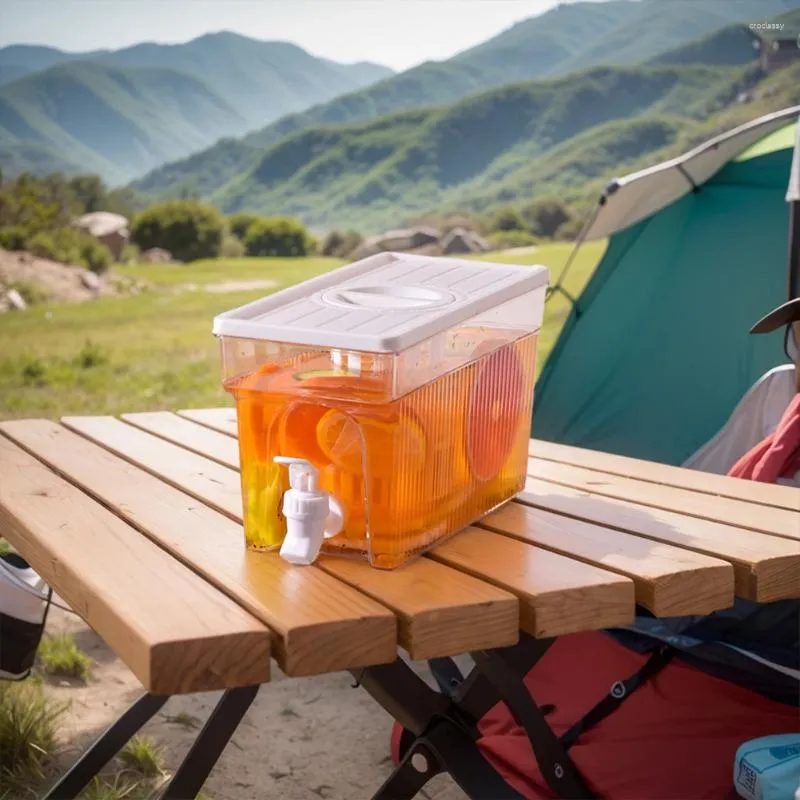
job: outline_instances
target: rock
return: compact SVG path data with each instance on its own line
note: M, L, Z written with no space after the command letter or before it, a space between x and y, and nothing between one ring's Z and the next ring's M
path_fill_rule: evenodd
M101 285L100 280L96 274L88 270L81 270L79 278L84 287L94 292L99 292Z
M489 250L490 246L483 238L473 231L462 228L455 228L442 240L442 248L445 255L480 252L485 252Z
M5 293L5 299L10 310L23 310L27 309L27 305L24 299L16 289L11 289Z
M173 263L173 258L170 252L161 248L151 248L140 253L140 263L149 264L166 264Z
M89 234L108 247L115 260L119 261L124 249L130 238L129 223L123 215L102 211L87 213L74 221L73 225Z

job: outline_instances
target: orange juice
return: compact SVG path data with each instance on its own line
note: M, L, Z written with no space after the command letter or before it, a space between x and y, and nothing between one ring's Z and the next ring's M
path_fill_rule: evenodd
M508 303L497 317L471 315L460 324L396 350L347 349L304 342L297 331L280 343L273 338L223 337L224 387L236 398L246 545L257 550L279 549L287 532L281 501L289 485L286 470L274 460L278 456L305 460L319 471L319 489L334 498L344 513L340 532L322 543L322 552L361 555L379 568L395 568L513 497L524 486L532 412L536 351L544 289L541 278L532 295L528 275L529 324L517 325ZM535 268L505 268L497 275L517 277L517 271ZM464 271L475 270L474 262L456 262ZM488 268L480 264L476 274L485 275ZM452 259L426 259L439 265Z

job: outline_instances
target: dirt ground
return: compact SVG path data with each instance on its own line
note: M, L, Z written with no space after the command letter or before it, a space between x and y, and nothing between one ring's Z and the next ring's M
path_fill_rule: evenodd
M90 288L81 277L88 272L80 267L70 266L46 259L36 257L24 252L13 252L0 249L0 287L4 285L12 285L19 282L35 285L49 294L52 301L70 303L83 302L99 296L112 296L119 293L121 287L103 277L97 277L97 288ZM89 281L95 282L90 276Z
M352 677L345 673L302 679L285 678L274 663L272 683L265 684L202 790L209 800L368 800L388 776L392 767L389 758L390 716L361 688L352 688ZM138 681L82 620L53 607L48 622L48 633L71 632L78 646L94 660L91 678L87 686L60 681L49 684L46 692L57 701L71 703L61 726L64 767L73 762L77 755L143 693ZM173 772L214 706L219 693L173 697L142 731L164 749L168 768ZM464 800L465 796L447 776L440 776L429 783L419 798L434 800ZM426 680L432 680L422 665L414 666Z

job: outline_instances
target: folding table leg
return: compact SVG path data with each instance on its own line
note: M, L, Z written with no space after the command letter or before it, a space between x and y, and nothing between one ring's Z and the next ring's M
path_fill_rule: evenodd
M516 720L526 732L542 775L551 789L560 797L572 800L591 800L594 796L564 747L546 721L544 712L531 696L523 680L525 674L515 665L513 648L509 648L510 654L501 649L473 653L472 657L478 668L506 704Z
M165 704L169 697L146 694L140 698L115 722L97 739L73 766L49 791L42 800L74 800L103 768L122 748Z
M441 772L447 772L470 797L497 800L522 800L520 795L514 791L482 756L476 745L471 725L451 699L433 690L400 659L391 664L367 668L353 673L359 683L405 728L416 736L401 762L375 796L373 800L408 800L414 797L431 778Z
M259 691L261 686L257 686L228 690L219 701L185 758L161 796L162 800L193 800L199 792Z

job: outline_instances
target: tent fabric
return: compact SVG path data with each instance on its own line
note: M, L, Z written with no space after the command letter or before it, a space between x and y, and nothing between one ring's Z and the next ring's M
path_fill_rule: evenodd
M778 138L760 148L746 136L753 149L726 163L701 185L655 213L612 235L604 256L570 314L537 383L532 426L533 437L679 466L718 432L744 394L767 371L786 362L780 335L750 336L749 329L762 316L785 300L787 281L787 209L785 199L795 136L778 135L777 120L791 132L795 123L787 123L788 112L757 128L763 140L764 130ZM653 185L651 177L623 183L615 198L628 185ZM613 228L602 207L595 222ZM674 168L657 174L680 174Z
M594 793L617 800L673 800L683 798L724 800L738 797L733 787L733 770L737 748L748 740L767 735L797 732L797 705L778 703L675 659L658 674L633 692L613 713L578 739L569 754ZM583 633L559 638L526 676L525 683L539 706L553 705L556 709L546 717L555 734L561 736L609 692L609 686L639 670L649 655L632 651L603 633ZM478 747L508 783L528 800L556 797L544 782L526 736L503 703L498 705L481 720Z
M711 139L681 156L612 181L607 190L597 214L583 236L585 240L602 239L654 214L692 191L694 186L702 185L735 157L773 132L785 128L788 123L800 116L800 106L795 106L762 117Z

